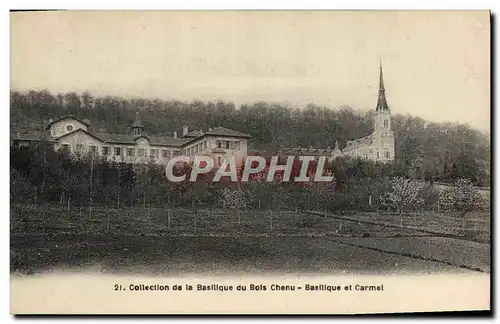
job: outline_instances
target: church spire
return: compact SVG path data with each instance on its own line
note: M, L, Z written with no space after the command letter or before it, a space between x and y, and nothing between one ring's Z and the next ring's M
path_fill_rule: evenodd
M382 63L380 60L380 71L379 90L378 100L377 104L376 111L383 110L389 110L389 109L385 95L385 91L383 77Z

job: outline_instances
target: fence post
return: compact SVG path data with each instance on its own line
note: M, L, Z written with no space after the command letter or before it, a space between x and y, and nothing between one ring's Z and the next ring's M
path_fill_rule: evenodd
M273 229L272 215L272 211L270 208L269 212L270 220L270 230L272 233Z
M324 218L327 218L327 211L325 208L324 213Z
M196 234L197 230L197 216L196 209L194 209L194 231Z
M171 211L170 207L167 211L167 217L168 225L168 229L170 229L171 225Z
M71 196L68 197L67 211L70 211L70 208Z

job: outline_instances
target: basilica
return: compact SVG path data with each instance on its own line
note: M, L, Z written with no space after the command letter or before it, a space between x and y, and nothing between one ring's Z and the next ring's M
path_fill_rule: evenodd
M372 133L364 137L356 139L348 140L345 146L341 149L337 140L335 140L335 145L333 149L329 148L285 148L279 151L282 154L308 155L317 156L326 156L331 161L338 157L344 157L348 156L354 158L359 158L381 162L389 162L394 160L395 156L395 145L394 134L391 125L391 114L386 97L384 82L382 65L380 65L378 99L375 111L374 122L374 129Z

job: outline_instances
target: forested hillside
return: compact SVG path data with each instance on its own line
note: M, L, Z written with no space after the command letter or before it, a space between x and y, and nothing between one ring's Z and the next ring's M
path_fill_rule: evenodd
M212 102L194 101L190 102L168 101L157 99L105 97L95 97L88 93L79 94L75 93L53 94L47 91L14 92L11 95L11 131L30 129L41 129L50 119L70 114L83 119L89 119L93 129L115 133L127 132L134 119L136 109L141 110L141 118L147 132L154 134L162 134L171 135L174 130L179 130L184 125L189 125L189 129L207 129L218 125L228 127L252 135L248 148L256 150L262 149L273 150L282 147L311 147L321 148L332 147L337 139L342 149L346 141L367 135L372 131L372 112L364 113L345 106L339 108L323 107L312 105L300 108L290 108L285 105L261 102L236 107L233 103L220 101ZM428 122L418 117L396 115L392 116L396 142L396 161L393 168L399 174L418 179L450 182L460 177L472 179L476 185L489 186L490 178L490 136L462 124Z

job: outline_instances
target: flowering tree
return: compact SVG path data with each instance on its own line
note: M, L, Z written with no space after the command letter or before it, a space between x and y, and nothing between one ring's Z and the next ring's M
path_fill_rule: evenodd
M411 180L400 177L395 177L390 182L390 191L386 197L386 204L397 211L401 218L401 225L402 223L403 215L410 211L419 207L423 205L424 201L420 194L423 187L422 185Z
M469 179L461 178L456 181L452 186L447 188L440 193L439 198L440 203L444 208L446 210L456 212L462 220L462 228L465 232L465 217L466 213L479 209L482 203L482 199L478 191Z

